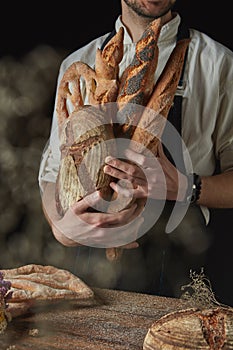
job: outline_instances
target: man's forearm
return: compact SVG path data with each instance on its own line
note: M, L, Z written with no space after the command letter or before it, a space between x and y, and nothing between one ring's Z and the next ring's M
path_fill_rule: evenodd
M210 208L233 208L233 171L229 171L224 173L213 176L202 177L202 181L201 194L199 199L198 204L206 206Z
M61 218L57 212L56 208L55 197L55 184L53 183L47 183L44 190L42 198L42 208L46 219L51 227L53 233L55 238L62 244L65 246L70 246L68 247L80 245L78 243L68 238L60 231L58 227L59 225L57 224Z

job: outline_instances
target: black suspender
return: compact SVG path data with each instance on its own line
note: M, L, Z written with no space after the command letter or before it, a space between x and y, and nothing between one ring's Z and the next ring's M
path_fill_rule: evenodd
M180 95L175 95L172 107L170 109L168 116L168 120L175 128L178 132L178 135L173 132L171 136L171 128L167 122L165 128L163 132L162 139L164 147L164 151L166 155L173 164L174 162L176 166L182 173L186 173L185 168L183 156L182 144L181 140L182 120L182 100L184 98ZM185 24L181 22L178 29L177 37L177 41L184 39L189 38L190 35L189 30ZM186 51L183 67L178 85L178 90L183 89L184 79L183 81L187 57L188 53L188 48ZM167 148L172 150L172 154L175 158L175 161L170 155Z
M101 46L101 50L105 49L104 48L111 39L116 33L116 32L115 28L106 38L102 44Z

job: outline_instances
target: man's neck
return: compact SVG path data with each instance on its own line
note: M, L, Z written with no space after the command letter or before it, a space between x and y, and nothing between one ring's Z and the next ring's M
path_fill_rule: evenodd
M128 31L133 41L133 42L137 42L141 37L146 28L153 19L154 18L149 18L140 16L138 15L132 10L126 6L122 6L122 14L121 19L123 24L124 24ZM173 18L172 12L170 11L161 17L162 21L162 25L163 25L168 22Z

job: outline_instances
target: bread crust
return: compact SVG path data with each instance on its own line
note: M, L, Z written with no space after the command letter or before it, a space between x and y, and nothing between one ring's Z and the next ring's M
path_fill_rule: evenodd
M60 166L56 184L56 198L57 210L62 217L70 206L84 197L88 194L96 190L100 190L102 197L106 200L110 200L112 190L109 185L112 179L109 175L104 173L103 169L104 165L104 159L110 155L116 155L116 145L111 122L108 118L108 115L99 109L92 106L86 106L74 112L67 121L62 134L61 157Z
M159 53L157 44L161 28L161 19L153 20L144 32L140 40L136 43L135 54L131 63L125 70L122 75L117 100L120 109L124 108L125 104L134 103L144 106L146 105L152 92L154 85L154 76L157 66ZM122 135L126 134L130 138L138 121L138 114L132 113L129 117L128 121L122 121L122 125L118 128L117 133L118 135Z
M162 317L151 325L144 339L143 350L158 350L160 349L169 350L178 349L176 350L192 349L199 350L233 349L233 311L231 308L223 307L214 307L216 308L202 310L195 308L188 309L170 313Z
M1 270L4 276L4 278L11 282L11 286L12 296L9 303L29 302L35 300L50 300L73 299L85 299L93 297L94 293L82 280L67 270L57 268L53 266L44 265L29 264L17 268Z
M190 39L184 39L179 41L178 41L169 58L165 66L163 71L155 85L152 93L146 107L140 119L131 139L133 142L132 147L141 153L145 153L148 150L152 152L156 157L158 148L168 115L173 103L174 98L182 71L186 52Z

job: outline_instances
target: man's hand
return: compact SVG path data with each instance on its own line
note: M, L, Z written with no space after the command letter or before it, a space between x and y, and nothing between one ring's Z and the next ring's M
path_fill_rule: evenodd
M106 248L109 247L135 248L138 244L134 241L138 238L138 231L143 221L143 219L140 215L143 209L140 201L133 203L125 209L119 212L113 213L109 213L97 212L93 210L102 200L99 192L97 191L87 196L83 199L73 204L61 219L58 215L56 209L54 197L55 191L55 184L49 183L46 187L44 194L42 198L43 202L43 208L48 221L52 228L55 237L63 244L68 246L83 245Z
M104 168L104 172L119 180L127 180L131 182L133 189L130 190L131 194L134 198L147 198L147 197L159 200L177 200L182 201L185 195L187 188L187 177L179 172L169 160L164 153L160 143L157 157L147 157L141 154L137 153L130 149L125 150L125 156L130 162L110 157L106 157L106 164ZM127 189L120 188L118 184L112 181L111 186L114 191L125 193L127 197Z

